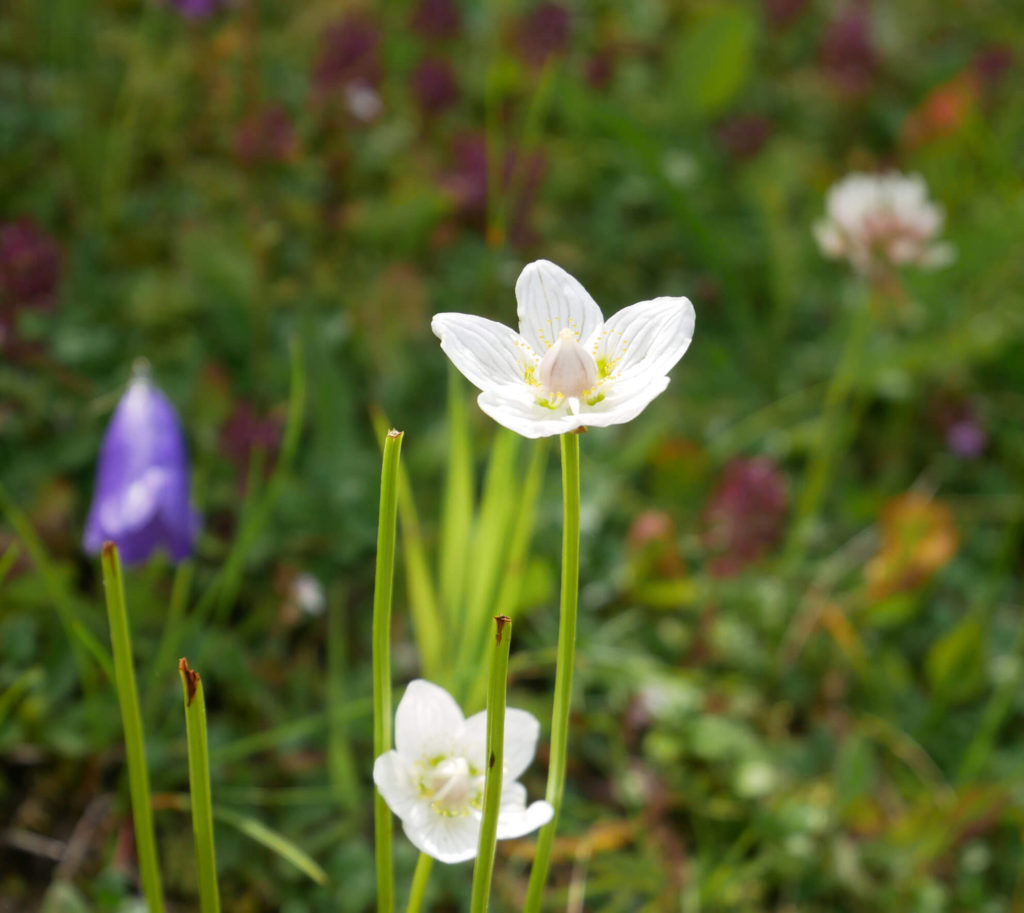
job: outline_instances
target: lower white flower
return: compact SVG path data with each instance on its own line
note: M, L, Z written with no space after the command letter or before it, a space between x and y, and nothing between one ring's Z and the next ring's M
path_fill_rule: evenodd
M550 261L540 260L526 266L515 285L520 332L483 317L458 313L441 313L434 316L431 327L453 364L482 391L477 400L482 410L498 423L526 437L535 438L570 432L582 427L621 424L634 418L670 383L667 373L686 351L692 339L695 321L692 303L685 297L662 297L628 306L605 321L597 304L576 279Z
M392 811L401 819L406 836L421 851L444 863L456 863L476 857L482 817L486 764L486 710L466 719L457 703L443 688L423 680L411 681L397 709L395 721L395 748L376 758L373 775L376 786ZM519 838L546 824L553 816L553 807L543 800L526 805L526 789L516 781L534 758L540 725L529 712L508 708L505 715L503 783L497 831L497 839Z
M829 189L826 201L826 218L814 225L814 235L823 254L832 259L847 259L858 272L867 273L883 265L898 266L910 264L926 267L938 267L951 261L954 252L950 244L933 242L944 222L943 209L929 200L927 186L919 175L905 175L894 172L880 175L853 172Z

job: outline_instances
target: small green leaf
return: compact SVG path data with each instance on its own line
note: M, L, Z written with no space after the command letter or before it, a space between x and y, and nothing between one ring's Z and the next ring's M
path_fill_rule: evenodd
M714 116L727 106L746 81L752 64L756 21L751 11L741 5L727 5L700 17L683 34L674 49L672 83L681 105L697 116L707 118Z
M985 685L984 660L984 639L981 625L975 617L966 617L948 633L934 643L927 654L926 671L929 684L939 699L947 703L961 703L974 697Z
M327 874L308 854L282 835L254 818L215 805L213 812L214 818L236 829L244 835L268 848L305 874L318 884L323 885L328 882Z

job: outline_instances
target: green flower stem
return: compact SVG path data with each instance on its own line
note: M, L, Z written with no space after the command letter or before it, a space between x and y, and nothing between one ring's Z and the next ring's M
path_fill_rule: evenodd
M506 616L495 616L495 637L491 655L487 702L487 767L485 777L484 803L477 857L474 866L470 913L486 913L488 907L496 847L496 835L502 790L507 673L511 636L511 619Z
M420 913L422 906L425 891L433 865L433 857L421 852L414 872L407 909L407 913Z
M190 668L186 659L181 657L178 666L182 684L185 709L192 819L196 858L201 913L219 913L220 905L214 842L212 798L209 771L209 759L204 692L200 675Z
M579 578L580 489L579 470L579 435L574 432L561 435L563 491L563 548L561 586L560 626L557 653L555 690L546 799L554 809L554 817L540 832L530 877L524 913L537 913L540 908L549 869L551 852L560 814L564 788L577 621Z
M844 345L826 390L815 445L810 457L784 556L784 566L792 569L806 545L811 529L826 494L834 459L841 446L844 437L854 432L847 428L845 436L843 426L850 409L850 394L860 370L869 328L872 324L872 303L869 292L853 303L845 336Z
M373 645L374 755L378 757L390 749L392 742L392 712L390 660L390 630L395 551L400 454L403 432L390 430L384 444L373 613ZM394 907L392 841L392 819L390 810L382 796L376 791L374 803L376 871L377 875L377 913L392 913Z
M131 801L141 882L150 913L163 913L164 908L153 821L148 773L146 764L144 738L133 664L131 643L119 553L113 542L103 544L101 560L113 654L115 680L123 724Z

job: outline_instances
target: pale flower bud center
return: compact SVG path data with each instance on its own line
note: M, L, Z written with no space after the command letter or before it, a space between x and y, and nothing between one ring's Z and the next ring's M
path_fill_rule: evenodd
M538 373L540 381L549 393L555 395L560 394L566 397L580 397L596 383L598 375L597 366L592 356L578 340L571 329L566 328L560 331L558 338L541 360Z
M440 762L423 778L423 786L430 794L431 800L437 810L449 814L464 814L479 794L483 778L472 774L467 759L460 757L453 757Z

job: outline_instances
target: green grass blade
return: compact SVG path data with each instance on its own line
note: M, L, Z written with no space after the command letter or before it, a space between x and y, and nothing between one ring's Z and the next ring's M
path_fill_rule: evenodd
M307 853L285 837L256 819L216 805L213 810L213 818L234 828L241 833L275 853L319 885L325 885L328 881L328 874Z
M385 438L382 473L373 612L373 647L372 651L374 718L374 756L378 757L392 747L392 729L390 635L399 479L400 457L403 433L392 429ZM381 795L374 791L375 850L377 881L377 913L392 913L394 905L393 888L392 827L391 811Z
M182 658L179 662L185 709L193 832L194 837L201 913L219 913L220 902L217 878L213 826L212 801L209 768L209 758L204 694L200 674L190 669L186 659Z
M430 572L417 510L408 475L403 465L399 465L397 482L403 561L406 578L408 603L423 676L442 684L447 674L441 656L441 633L444 629L438 608L435 586ZM375 430L381 440L386 441L387 419L377 412L372 418Z
M477 857L474 866L471 900L471 913L486 913L488 907L496 847L496 835L502 792L507 675L511 635L511 619L504 616L495 616L495 636L491 654L487 706L487 768L485 778L484 803Z
M103 544L101 559L114 661L115 680L124 730L130 793L140 874L144 894L151 913L163 913L164 906L152 815L151 798L142 723L134 671L130 634L119 554L113 542Z
M450 623L454 620L454 608L462 604L466 575L466 558L469 552L473 509L474 486L471 444L465 401L465 386L458 371L453 365L449 365L448 386L448 459L440 531L440 588L442 609Z

